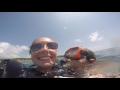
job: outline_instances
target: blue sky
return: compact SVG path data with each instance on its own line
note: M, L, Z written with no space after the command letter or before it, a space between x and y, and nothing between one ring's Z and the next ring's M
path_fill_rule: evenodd
M29 47L34 39L38 37L44 36L49 37L56 41L59 45L59 47L57 51L58 55L62 55L69 48L73 46L83 46L94 51L96 51L120 45L119 41L120 35L119 37L120 31L120 12L0 12L0 58L6 58L25 57L29 57L29 52L28 54Z

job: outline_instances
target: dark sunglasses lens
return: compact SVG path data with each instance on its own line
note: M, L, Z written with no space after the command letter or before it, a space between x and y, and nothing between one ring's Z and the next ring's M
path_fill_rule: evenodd
M78 47L76 47L71 50L72 55L76 55L78 51Z
M57 49L58 48L58 44L56 43L47 43L48 48L53 49Z
M33 44L30 49L33 51L36 51L42 48L42 43L36 43L38 44Z

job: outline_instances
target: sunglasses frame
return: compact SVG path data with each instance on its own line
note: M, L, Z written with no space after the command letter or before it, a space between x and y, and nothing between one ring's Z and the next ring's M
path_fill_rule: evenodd
M57 49L58 48L58 44L55 42L47 42L45 43L36 43L31 45L30 47L30 51L37 51L43 48L44 45L47 45L48 48L49 49ZM39 44L41 45L41 48L35 49L37 50L32 50L33 45L36 45ZM48 45L49 43L53 43L54 45L55 46L57 47L55 48L50 48Z

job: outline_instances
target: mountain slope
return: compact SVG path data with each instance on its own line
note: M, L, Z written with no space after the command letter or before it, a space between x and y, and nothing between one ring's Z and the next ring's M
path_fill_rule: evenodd
M96 56L97 60L115 60L120 61L120 48L114 47L112 48L111 48L99 51L94 52Z

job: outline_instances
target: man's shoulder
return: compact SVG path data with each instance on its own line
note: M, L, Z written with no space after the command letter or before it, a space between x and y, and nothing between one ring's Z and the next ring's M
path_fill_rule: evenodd
M17 61L10 59L6 59L8 60L3 60L1 67L2 65L1 69L2 67L3 71L2 77L5 78L16 78L20 75L24 73L23 71L24 67L25 66L21 63Z

